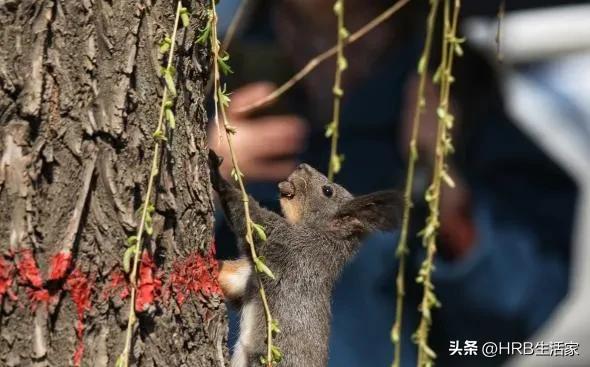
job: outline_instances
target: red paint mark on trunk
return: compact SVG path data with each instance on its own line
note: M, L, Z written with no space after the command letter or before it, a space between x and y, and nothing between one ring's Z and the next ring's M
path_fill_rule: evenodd
M14 278L16 274L16 270L13 264L6 260L4 256L0 256L0 302L2 302L3 298L7 295L11 300L16 301L17 297L12 288L14 282Z
M17 264L19 275L21 279L25 284L28 283L36 288L42 288L43 283L39 269L34 258L32 250L27 249L20 251L19 256L19 260Z
M84 323L86 311L90 310L91 304L91 294L92 284L86 274L82 273L79 269L75 268L66 280L66 288L70 293L71 298L76 307L77 319L75 328L78 341L73 360L74 366L79 366L82 359L84 349L84 345L83 341L85 325Z
M83 342L79 341L77 345L76 349L74 353L73 359L73 363L76 367L80 366L82 359L84 350L84 346Z
M92 290L94 281L72 264L72 254L67 251L57 253L51 257L48 275L48 281L66 280L61 288L53 287L46 288L32 251L27 249L18 252L16 266L12 262L16 256L8 254L0 257L0 301L7 295L13 302L18 300L11 287L24 286L32 310L39 304L48 305L58 300L60 292L69 292L70 297L76 308L77 319L75 325L77 343L73 358L73 366L81 366L84 350L85 313L91 309ZM178 304L182 305L192 295L199 293L207 297L222 295L218 280L218 263L215 257L215 243L204 256L198 250L190 254L183 259L175 261L172 266L173 271L168 278L166 286L163 286L162 275L157 268L151 255L145 250L142 254L138 270L137 289L135 307L138 312L144 311L159 301L166 304L171 294ZM116 294L122 299L128 298L130 291L129 281L126 276L118 267L109 273L108 281L100 294L105 300Z
M81 272L78 268L74 267L71 273L66 274L72 263L72 254L68 251L59 252L51 258L49 267L48 280L55 281L65 278L65 283L60 289L45 287L41 272L35 260L33 252L28 249L18 252L16 267L6 261L6 256L0 257L0 300L7 293L13 301L17 299L11 290L15 277L19 278L21 285L26 287L25 292L30 302L30 306L33 311L39 304L48 305L57 301L61 291L69 292L70 297L76 308L77 320L75 326L77 344L73 359L74 366L80 366L83 357L84 345L83 341L85 325L85 314L91 307L92 284L87 275Z
M51 300L55 299L56 295L51 295L48 290L44 289L27 289L26 292L27 296L31 302L31 309L34 311L39 303L49 304Z
M215 244L213 243L210 247L207 255L202 255L197 251L190 254L184 259L176 261L173 265L173 270L169 278L170 290L178 304L182 305L191 294L195 294L199 292L206 296L221 295L221 290L218 281L218 263L215 257Z
M32 250L26 249L19 252L17 265L18 275L22 284L29 287L24 291L30 301L30 308L34 311L39 304L43 304L46 306L51 302L57 301L57 292L51 293L44 287L44 282L41 276L41 272L35 260Z
M139 270L137 288L137 295L135 301L135 308L137 312L141 312L147 310L154 302L157 296L161 294L162 283L160 274L156 274L156 267L152 257L147 251L143 251Z
M109 275L109 279L101 295L102 299L106 300L112 297L118 293L121 300L127 298L129 294L129 285L124 273L118 268L116 268L111 271Z
M58 280L64 278L69 267L70 267L72 256L70 251L61 251L51 257L50 263L49 280Z
M76 307L78 321L83 322L84 318L85 312L90 309L91 302L90 301L92 284L86 275L76 268L69 276L66 282L67 286L65 290L69 290L70 296ZM78 326L77 331L80 329ZM83 331L83 326L81 328Z

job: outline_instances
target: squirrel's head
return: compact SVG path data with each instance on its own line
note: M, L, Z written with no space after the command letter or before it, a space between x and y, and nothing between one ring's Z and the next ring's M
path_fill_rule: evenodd
M300 164L294 172L289 176L287 180L279 183L280 201L282 210L285 217L289 222L294 223L304 222L309 223L316 223L320 221L324 221L327 217L333 215L343 203L351 199L352 195L345 189L339 185L329 181L328 178L307 164Z
M341 186L328 180L326 176L306 164L302 164L284 181L279 183L280 201L284 216L291 223L313 224L333 230L344 232L344 235L361 235L376 229L381 230L392 230L399 224L400 213L403 206L401 197L396 191L382 191L357 197L356 198Z

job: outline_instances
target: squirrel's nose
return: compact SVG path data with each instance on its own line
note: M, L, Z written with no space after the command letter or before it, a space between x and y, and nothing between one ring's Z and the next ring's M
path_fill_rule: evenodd
M299 165L298 165L297 169L300 171L309 171L310 167L308 164L303 163Z

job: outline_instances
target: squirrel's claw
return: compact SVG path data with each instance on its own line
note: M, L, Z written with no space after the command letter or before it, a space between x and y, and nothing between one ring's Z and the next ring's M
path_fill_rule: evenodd
M210 148L208 157L209 161L210 179L212 186L214 190L219 191L219 185L223 179L220 174L219 169L223 161L223 158L219 156Z
M213 149L209 149L209 164L210 168L216 168L220 167L223 162L223 157L220 156L216 154L216 153Z

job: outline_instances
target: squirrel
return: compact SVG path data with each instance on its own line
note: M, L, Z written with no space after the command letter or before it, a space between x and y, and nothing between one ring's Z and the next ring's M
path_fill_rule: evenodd
M274 280L266 276L261 277L271 314L280 323L280 331L273 339L282 352L281 367L326 367L328 359L328 341L331 317L331 300L333 287L344 266L356 253L364 237L372 232L393 230L399 225L401 209L403 205L402 196L396 191L388 190L355 197L341 186L330 181L322 174L307 164L300 164L289 177L278 185L283 216L262 207L253 198L249 197L249 209L252 221L263 226L267 236L266 242L255 237L256 254L262 257L275 276ZM246 224L242 194L239 189L222 178L219 171L220 158L210 149L209 160L212 187L217 192L228 224L239 240L241 259L221 261L219 279L222 291L228 300L241 304L240 334L231 361L231 367L260 367L261 356L266 356L266 321L262 302L259 296L254 265L247 243L243 240L246 234Z

